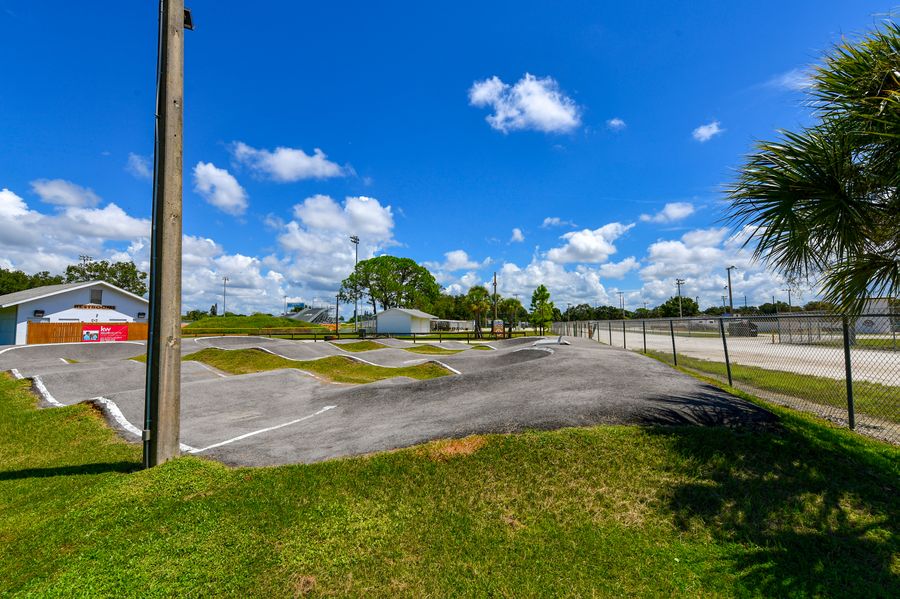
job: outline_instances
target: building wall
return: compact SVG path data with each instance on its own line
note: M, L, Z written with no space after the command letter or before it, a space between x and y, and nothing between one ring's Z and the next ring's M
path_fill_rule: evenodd
M430 333L430 319L421 318L417 318L403 312L395 311L391 310L377 314L377 333L394 334L425 333Z
M11 345L16 343L16 319L17 309L15 305L11 307L0 309L0 345Z
M61 293L45 298L28 301L18 305L15 344L25 344L27 340L27 330L28 322L101 322L105 323L126 322L146 322L146 317L140 320L137 316L139 312L148 313L148 305L146 301L136 299L102 285L97 285ZM88 309L74 308L75 305L90 304L90 289L103 289L102 304L109 306L115 306L115 310L107 309ZM41 319L33 316L34 310L44 310L45 314Z

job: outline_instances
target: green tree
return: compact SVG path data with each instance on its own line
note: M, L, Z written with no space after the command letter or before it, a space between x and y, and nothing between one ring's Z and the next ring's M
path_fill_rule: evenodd
M866 296L893 296L900 293L900 101L900 26L890 23L858 40L842 42L828 54L814 75L810 92L818 120L814 126L795 132L783 132L776 142L761 142L747 160L729 194L731 203L726 217L735 229L749 233L747 244L755 244L755 255L790 278L814 278L821 281L825 300L852 314L862 311Z
M540 334L543 335L546 327L552 323L555 306L550 300L550 293L545 285L541 284L535 289L532 295L531 302L531 321L532 325L540 329Z
M498 307L498 313L502 319L509 321L512 324L518 323L527 316L527 312L521 302L516 298L505 298L500 301Z
M103 261L91 261L67 266L65 274L65 282L68 283L101 280L107 282L132 293L142 296L147 293L146 281L148 274L138 270L135 264L130 261L113 262Z
M56 275L51 275L46 271L42 271L31 275L19 270L9 270L0 268L0 295L3 295L37 287L63 283L63 277Z
M491 295L485 287L481 286L473 286L468 291L466 295L466 302L475 320L475 334L476 338L481 338L481 330L483 325L484 315L492 308Z
M410 259L384 255L359 262L350 276L343 280L339 291L341 299L348 302L364 299L372 304L373 312L377 313L379 304L383 310L396 307L425 308L440 296L440 287L428 270Z
M659 306L653 309L659 316L668 318L677 317L681 314L685 317L694 316L700 313L698 304L694 299L683 296L679 299L677 296L673 296ZM679 301L681 308L679 310Z

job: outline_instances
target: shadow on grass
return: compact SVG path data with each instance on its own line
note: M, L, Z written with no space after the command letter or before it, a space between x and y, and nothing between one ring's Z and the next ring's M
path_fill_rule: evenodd
M130 473L141 469L141 463L121 461L120 462L98 463L42 468L33 468L11 471L0 471L0 481L34 478L41 478L61 476L102 474L111 472L124 473Z
M819 425L792 419L783 426L721 428L665 427L647 429L671 440L695 473L690 482L676 483L663 495L663 508L671 511L675 524L684 530L705 529L717 540L736 544L728 569L738 571L741 583L754 595L773 596L900 597L900 575L896 572L900 540L900 504L895 454L880 454ZM672 398L671 424L678 424L687 399Z

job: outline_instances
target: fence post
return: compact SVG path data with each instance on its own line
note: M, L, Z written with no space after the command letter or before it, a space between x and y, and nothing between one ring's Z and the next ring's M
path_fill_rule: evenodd
M647 353L646 334L646 321L642 319L642 324L643 346L643 350L645 354Z
M673 361L675 366L677 366L677 356L675 340L673 320L670 319L669 323L670 325L670 331L672 343L673 355Z
M612 338L611 321L608 321L609 341L609 345L612 346Z
M622 321L623 341L623 348L627 350L626 331L626 324L624 320Z
M855 411L853 391L852 374L848 318L845 314L842 318L842 325L845 367L845 372L849 426L851 430L855 429Z
M727 372L728 384L733 387L732 375L730 363L727 343L724 325L724 318L719 318L720 329L724 352L725 358L726 368Z

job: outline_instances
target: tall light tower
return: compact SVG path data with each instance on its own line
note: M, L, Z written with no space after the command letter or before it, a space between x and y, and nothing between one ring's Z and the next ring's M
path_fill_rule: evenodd
M737 267L733 265L726 268L727 273L728 285L729 313L733 315L734 311L733 304L733 297L731 275L731 271Z
M355 332L359 332L358 323L358 298L356 290L354 293L354 298L355 302L354 306L354 328ZM355 262L354 273L358 262L358 248L360 239L357 235L353 235L348 239L354 244L355 248Z
M620 307L622 315L622 318L624 321L625 317L624 292L623 291L617 291L618 296L619 294L620 303Z
M790 287L785 289L781 290L787 292L788 299L789 311L790 312L792 312L792 297L791 295L792 291Z
M191 15L184 7L184 0L162 0L159 4L158 31L157 96L155 130L150 260L148 336L147 340L144 424L142 433L143 449L143 467L148 468L165 462L179 455L180 417L182 229L184 29L192 29Z
M686 283L684 279L676 278L677 293L679 302L679 317L683 317L682 299L681 290L682 286Z
M224 317L226 313L226 307L227 287L228 277L223 275L223 305L222 316Z

